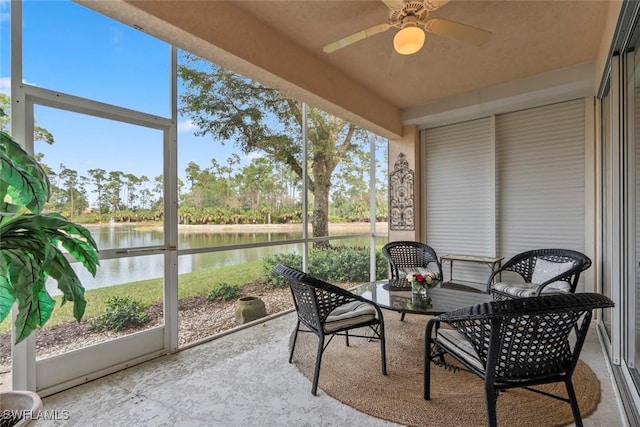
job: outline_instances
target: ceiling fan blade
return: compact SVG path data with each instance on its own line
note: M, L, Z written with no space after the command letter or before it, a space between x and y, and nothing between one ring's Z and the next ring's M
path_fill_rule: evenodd
M388 74L392 76L399 74L402 70L404 66L406 55L402 55L396 52L393 48L392 50L390 61L388 69Z
M403 0L381 0L388 8L393 9L394 9L398 7L403 4Z
M425 24L425 30L434 34L451 38L460 41L469 43L480 46L485 43L491 38L492 34L491 32L454 21L440 18L435 18L428 20Z
M451 0L424 0L424 7L430 12L442 7L443 6L449 2Z
M384 23L386 24L380 24L366 29L353 34L334 42L327 45L323 48L324 52L331 53L371 36L385 31L389 29L391 25Z

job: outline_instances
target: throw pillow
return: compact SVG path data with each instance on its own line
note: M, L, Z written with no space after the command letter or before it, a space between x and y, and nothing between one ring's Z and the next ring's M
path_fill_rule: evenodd
M542 259L537 259L532 277L532 283L537 284L542 284L574 267L573 262L558 263L549 261ZM565 281L557 281L548 285L545 289L553 289L566 292L570 291L570 284Z

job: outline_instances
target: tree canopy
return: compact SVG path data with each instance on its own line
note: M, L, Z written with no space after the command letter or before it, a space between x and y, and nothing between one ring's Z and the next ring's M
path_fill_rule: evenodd
M210 135L214 140L231 141L245 153L260 152L266 154L270 160L284 164L301 179L305 173L309 189L313 196L313 213L311 219L314 237L328 236L328 223L329 201L333 176L338 166L343 160L358 154L366 140L366 132L349 122L312 107L308 109L307 119L308 155L308 169L303 171L302 152L302 103L274 89L266 87L256 82L185 52L184 59L178 67L178 76L184 82L185 93L181 95L180 113L187 115L198 128L196 136Z

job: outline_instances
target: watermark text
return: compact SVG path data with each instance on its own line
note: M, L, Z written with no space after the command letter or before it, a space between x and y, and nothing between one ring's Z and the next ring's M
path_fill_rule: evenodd
M38 411L26 410L6 410L0 411L0 420L18 420L22 419L31 420L48 420L61 421L70 419L70 410L43 410Z

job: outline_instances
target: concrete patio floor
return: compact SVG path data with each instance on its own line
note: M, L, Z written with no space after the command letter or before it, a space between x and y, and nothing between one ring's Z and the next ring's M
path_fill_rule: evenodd
M301 374L293 364L287 363L289 336L295 324L295 313L288 313L168 356L164 356L43 399L44 408L48 411L65 411L67 420L39 421L36 426L216 426L393 426L397 425L361 413L328 396L319 388L317 397L311 396L310 381ZM582 358L600 378L602 399L596 412L584 420L584 426L625 426L619 403L596 331L592 330L583 349Z

